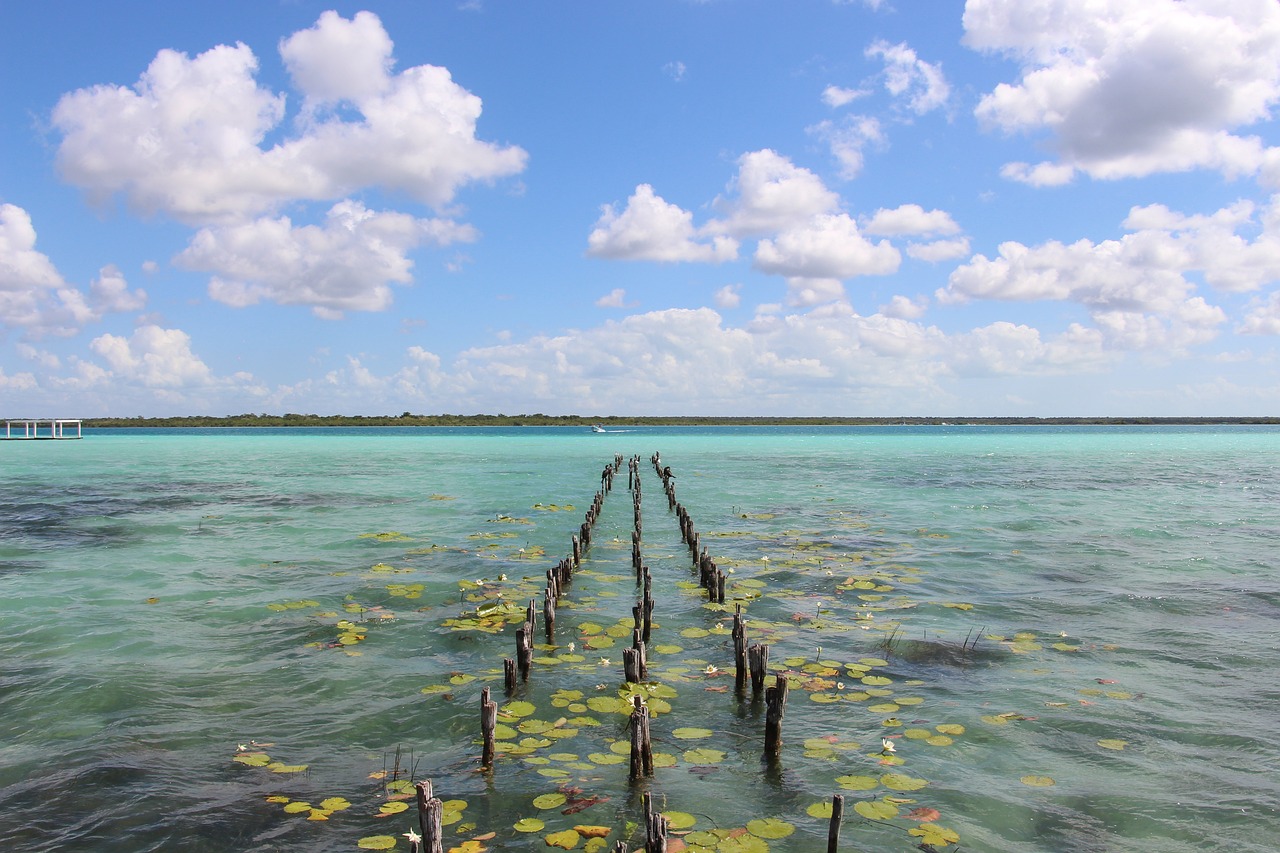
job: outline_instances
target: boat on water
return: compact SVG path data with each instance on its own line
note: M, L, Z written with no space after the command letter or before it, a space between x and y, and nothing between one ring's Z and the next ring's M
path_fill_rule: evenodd
M593 424L590 430L594 433L605 433L606 431L602 425L598 424Z

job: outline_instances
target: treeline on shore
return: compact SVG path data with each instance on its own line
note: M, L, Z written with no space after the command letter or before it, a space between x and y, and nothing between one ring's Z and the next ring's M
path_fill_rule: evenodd
M101 418L83 418L83 426L91 428L199 428L232 427L440 427L475 426L499 427L542 426L586 427L597 424L607 427L642 426L828 426L949 425L1203 425L1226 424L1280 424L1280 417L917 417L826 417L596 416L532 414L528 415L447 414L427 415L405 412L399 416L327 415L289 413L282 415L258 414L215 416Z

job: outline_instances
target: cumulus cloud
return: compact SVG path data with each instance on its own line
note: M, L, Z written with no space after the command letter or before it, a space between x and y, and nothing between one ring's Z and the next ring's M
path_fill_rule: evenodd
M839 207L839 196L826 187L818 176L809 170L795 165L790 159L770 149L763 149L741 155L738 160L738 171L727 187L727 195L715 198L713 205L724 217L707 224L708 232L728 234L739 238L756 237L777 232L808 220L814 215L834 211Z
M875 42L866 49L865 54L868 58L880 58L884 63L884 83L887 90L895 97L903 101L912 112L922 115L944 105L950 96L950 87L943 74L940 65L920 60L915 51L903 43L893 45L881 40Z
M376 15L364 12L349 21L327 11L313 27L282 41L281 53L312 114L296 133L265 149L263 143L285 118L286 98L255 83L258 60L246 45L219 45L192 58L173 50L161 50L133 87L100 85L63 95L53 112L53 123L63 136L56 155L62 176L100 200L120 193L139 211L165 214L188 223L203 224L262 215L292 200L335 200L365 187L392 189L437 208L449 203L461 185L516 174L524 168L527 154L517 146L500 146L476 138L481 99L454 83L447 69L424 64L391 74L391 42ZM321 107L348 104L360 115L354 121Z
M722 287L717 290L714 296L715 305L720 308L727 309L733 309L738 307L741 303L741 284L730 284Z
M825 120L807 128L807 132L824 141L839 166L839 174L842 179L851 180L860 174L865 163L864 151L868 146L883 145L886 139L881 124L876 118L863 115L853 115L838 121Z
M1038 164L1011 163L1003 170L1006 177L1036 185L1062 184L1080 170L1095 178L1112 179L1207 167L1231 176L1264 171L1272 181L1277 155L1257 138L1236 136L1234 131L1269 119L1280 94L1280 6L1270 0L1243 0L1228 4L1213 0L1152 0L1142 3L1114 0L1012 3L1001 0L970 0L964 13L965 43L976 49L1002 53L1022 63L1020 80L1001 84L982 98L975 113L987 125L1009 132L1051 132L1059 159Z
M948 213L937 209L926 211L918 204L905 204L893 209L879 208L865 224L864 229L867 233L886 236L917 235L948 235L957 233L961 230Z
M657 196L649 184L640 184L629 199L625 208L620 213L611 205L603 205L601 214L588 238L588 255L599 258L671 262L692 261L725 261L737 257L738 242L732 238L721 235L713 236L709 242L700 242L691 213Z
M409 251L423 243L444 244L476 237L472 227L440 219L419 219L404 213L370 211L358 202L344 201L332 206L323 226L295 226L288 217L263 218L239 224L211 226L200 230L174 262L186 268L214 273L208 288L212 298L238 308L266 300L284 304L310 305L319 316L333 318L348 310L375 311L386 309L392 302L390 283L406 284L412 280Z
M124 277L116 267L109 265L102 268L97 279L91 282L88 294L66 283L49 258L35 249L37 234L29 214L23 208L10 204L0 204L0 325L23 329L27 335L37 337L47 334L65 337L74 334L87 323L100 319L105 313L140 310L146 303L145 291L130 291Z
M863 89L852 89L829 84L822 92L821 99L828 106L834 108L842 107L861 97L865 97L869 92Z
M885 240L873 243L860 233L856 222L846 214L822 214L805 223L790 228L771 239L763 239L758 243L753 265L762 271L796 278L825 279L844 279L862 275L881 275L896 272L901 260L900 252Z
M196 387L208 384L212 378L210 369L190 350L190 337L179 329L165 329L155 325L144 325L134 330L132 336L127 338L110 334L100 336L90 343L90 348L105 361L114 375L153 388L167 389Z
M627 307L626 298L626 291L622 288L615 288L608 294L599 298L595 302L596 307L607 308L622 308Z

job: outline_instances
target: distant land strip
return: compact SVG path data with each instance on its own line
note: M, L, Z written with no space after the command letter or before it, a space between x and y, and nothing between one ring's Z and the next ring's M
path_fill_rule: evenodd
M85 418L82 425L89 428L340 427L362 427L557 426L585 428L597 424L606 427L644 426L803 426L1040 425L1280 425L1280 417L979 417L954 416L950 417L808 417L616 416L468 414L423 415L406 412L398 416L326 415L288 413L283 415L251 414L212 416Z

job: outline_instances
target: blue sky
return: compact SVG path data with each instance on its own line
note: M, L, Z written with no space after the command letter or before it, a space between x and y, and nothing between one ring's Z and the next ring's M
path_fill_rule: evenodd
M270 413L509 413L652 415L1280 415L1280 140L1274 116L1280 96L1280 5L1270 0L836 0L583 3L414 2L185 4L65 2L5 4L0 16L0 403L5 417Z

